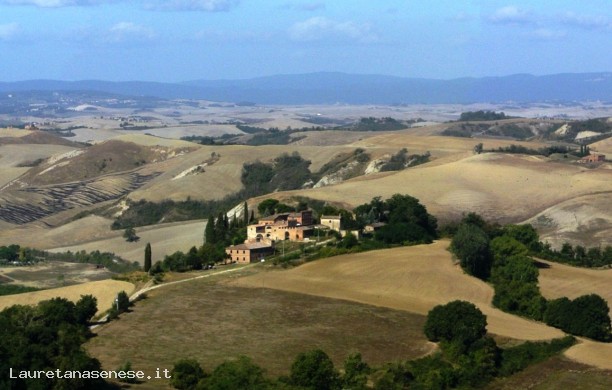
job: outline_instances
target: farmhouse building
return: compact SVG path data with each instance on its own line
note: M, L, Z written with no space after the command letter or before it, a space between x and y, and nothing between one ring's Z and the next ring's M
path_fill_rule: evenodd
M364 230L365 233L373 233L381 228L387 224L383 222L376 222L369 224L365 225Z
M605 160L605 155L601 154L590 154L577 161L580 163L593 163L604 162Z
M322 216L321 217L320 224L327 227L332 230L339 231L340 231L341 227L341 215L332 216L328 216L324 215Z
M312 210L306 210L298 212L275 214L267 217L261 218L257 224L247 226L247 241L264 242L272 242L281 240L302 241L307 238L312 234L313 226Z
M257 262L274 253L274 249L272 245L262 242L248 242L242 244L229 246L226 250L228 257L225 261L225 264L230 263L234 263L247 264L253 262Z

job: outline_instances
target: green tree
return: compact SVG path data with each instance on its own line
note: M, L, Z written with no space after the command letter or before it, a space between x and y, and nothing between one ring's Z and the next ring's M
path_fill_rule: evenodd
M503 236L495 237L490 243L490 247L493 254L494 260L494 266L498 266L502 265L506 263L506 259L513 256L525 256L528 254L528 250L526 246L512 237L505 235L501 235Z
M117 294L116 302L115 302L117 310L120 312L124 312L127 311L130 305L129 297L127 293L124 291L122 291Z
M192 359L182 359L175 363L171 371L171 377L170 384L176 388L176 389L187 390L195 389L197 384L206 377L206 374L196 360Z
M139 238L136 234L136 232L134 228L133 227L129 227L127 228L126 228L123 234L123 238L124 238L129 242L135 242L139 240Z
M339 388L339 374L335 369L333 363L327 354L319 348L311 351L299 354L296 358L291 367L290 374L290 380L291 384L305 388L315 390L330 390Z
M151 268L152 264L152 252L150 243L147 243L145 248L144 259L144 272L149 272Z
M75 318L77 323L85 325L89 323L89 322L97 312L97 298L92 295L81 295L80 299L79 299L75 305Z
M473 303L457 300L444 305L438 305L429 311L424 329L425 334L430 341L437 342L443 342L451 344L457 347L460 352L465 351L474 343L486 335L486 317Z
M279 201L275 199L266 199L261 202L258 205L257 209L260 216L267 216L273 214L274 214L276 207L279 203Z
M215 242L215 221L214 216L210 215L207 221L207 223L205 229L204 237L204 241L205 245L207 243L211 244Z
M508 225L504 227L504 234L505 234L515 239L525 245L528 249L532 251L537 252L541 250L541 245L539 240L539 236L537 232L533 226L529 224L523 224L521 225Z
M341 386L345 389L357 390L361 389L365 389L370 369L369 365L363 361L360 353L355 353L348 356L344 363L344 374L342 378L343 385Z
M235 361L226 361L215 368L210 377L206 379L204 388L208 390L232 390L236 389L253 390L261 390L269 388L269 383L263 376L264 371L260 367L256 365L247 356L241 356Z
M451 242L450 248L460 261L461 267L469 274L484 279L488 277L490 273L492 261L492 256L490 250L490 244L489 237L482 229L475 225L462 223L459 227Z

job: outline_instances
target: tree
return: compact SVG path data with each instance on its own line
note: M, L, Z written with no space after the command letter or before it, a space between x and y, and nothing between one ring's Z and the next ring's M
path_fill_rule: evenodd
M344 374L342 378L343 388L353 390L366 389L367 377L370 372L370 368L367 363L363 362L362 357L360 353L355 353L348 356L344 363Z
M256 365L247 356L241 356L235 361L226 361L215 368L210 377L206 379L204 387L208 390L226 390L243 389L248 390L269 389L268 382L264 377L262 369Z
M144 261L144 272L149 272L151 268L152 264L152 254L151 247L150 243L147 243L145 248Z
M507 225L504 229L504 234L505 234L515 239L525 245L528 249L532 251L537 252L541 250L541 245L539 240L539 236L537 232L533 226L529 224L523 224L521 225Z
M586 337L600 341L610 341L611 337L611 321L609 315L609 308L607 303L601 296L594 294L590 294L579 297L572 301L563 298L550 302L553 306L547 309L545 317L553 326L557 326L563 330L572 334Z
M479 143L474 146L473 150L475 154L481 154L483 151L483 143Z
M424 329L425 334L430 341L437 342L443 342L454 345L460 351L465 351L474 343L486 335L486 317L473 303L457 300L444 305L438 305L429 311Z
M130 305L129 297L125 291L122 291L117 294L116 302L115 302L117 310L120 312L123 312L127 311Z
M206 375L198 362L193 359L182 359L175 363L171 372L171 377L170 384L177 389L185 390L190 389L194 389L200 380L204 379Z
M125 238L127 242L135 242L139 240L139 238L136 234L135 230L133 227L129 227L125 229L123 236L123 238Z
M205 229L204 237L204 241L205 245L207 243L211 244L215 242L215 221L214 216L210 215L207 221L207 223Z
M314 390L330 390L339 388L339 374L335 369L333 363L327 354L319 348L311 351L299 354L296 358L291 367L290 374L290 380L291 384Z
M451 242L450 249L458 258L463 269L469 274L480 278L485 279L489 276L492 262L492 256L490 252L490 244L489 239L486 233L476 225L468 224L465 223L460 225Z
M257 208L260 216L267 216L273 214L274 214L276 207L279 203L279 201L275 199L266 199L259 203L259 204Z
M91 319L96 314L97 310L97 298L92 295L81 295L75 306L75 318L77 323L85 325L88 324Z

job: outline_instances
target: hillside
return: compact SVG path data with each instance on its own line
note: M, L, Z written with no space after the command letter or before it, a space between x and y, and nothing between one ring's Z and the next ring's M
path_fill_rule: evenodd
M459 267L453 264L451 254L447 251L448 241L439 241L433 244L399 248L339 256L308 263L288 271L273 271L262 273L236 280L233 284L239 286L258 286L352 301L425 314L434 306L456 299L466 300L475 303L488 317L488 331L497 335L526 340L538 340L559 337L562 332L547 326L513 316L493 308L490 303L493 296L492 287L475 278L465 275Z
M501 222L517 222L528 218L558 203L581 196L611 190L612 170L605 165L595 169L553 162L543 157L493 153L474 155L465 153L462 158L454 156L442 161L434 162L398 172L375 174L358 178L333 186L299 191L300 195L322 200L342 203L353 207L367 202L374 196L390 197L393 193L407 193L420 199L431 213L442 219L457 218L463 213L474 211L489 219ZM277 198L290 197L298 192L276 193Z

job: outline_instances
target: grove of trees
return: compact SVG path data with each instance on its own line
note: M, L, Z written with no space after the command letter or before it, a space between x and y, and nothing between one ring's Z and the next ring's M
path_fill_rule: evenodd
M540 242L537 231L530 225L508 225L502 228L493 228L478 216L472 213L467 215L457 229L452 239L450 249L458 257L465 272L492 283L495 290L493 304L504 311L547 323L573 335L588 337L600 341L612 341L611 321L607 302L598 295L590 294L571 300L564 298L548 301L542 296L538 284L539 269L530 256L554 253L550 248ZM592 251L596 256L600 256L601 251ZM587 251L581 250L582 255L586 256ZM570 251L565 247L561 253Z

